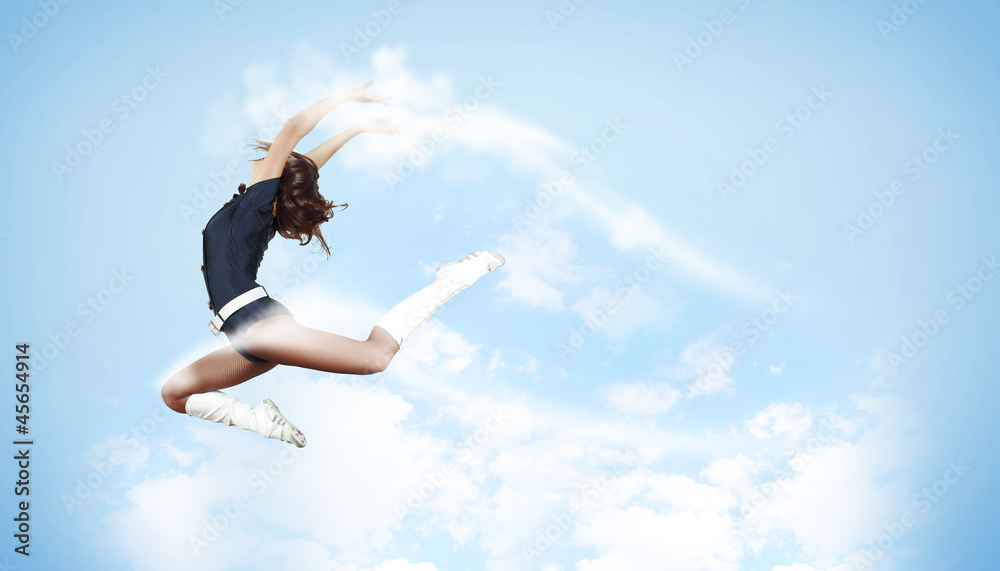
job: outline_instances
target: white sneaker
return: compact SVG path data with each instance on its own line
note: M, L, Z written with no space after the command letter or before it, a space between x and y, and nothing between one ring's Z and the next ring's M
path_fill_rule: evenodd
M306 437L300 430L286 419L270 398L264 400L253 410L259 423L260 433L265 437L278 439L301 448L306 446Z
M478 251L470 254L458 261L439 265L436 269L436 280L448 279L453 280L468 287L484 274L505 265L505 258L498 253L487 251Z

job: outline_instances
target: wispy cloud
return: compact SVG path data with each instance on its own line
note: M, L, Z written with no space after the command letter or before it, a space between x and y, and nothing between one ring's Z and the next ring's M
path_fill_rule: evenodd
M466 94L449 75L438 73L424 78L406 66L408 54L406 48L380 48L372 51L372 68L367 75L342 67L330 55L303 41L291 46L288 58L292 65L269 61L252 66L243 72L248 94L244 113L263 126L273 117L274 109L301 108L340 89L374 79L373 91L395 95L391 110L407 136L360 140L360 149L338 158L346 168L365 170L379 184L384 184L385 174L395 168L407 154L419 149L422 141L432 140L436 130L447 135L415 168L421 169L461 149L503 160L510 171L535 180L536 188L562 171L574 146L542 126L522 119L498 106L491 98L481 101L472 111L456 115L462 119L456 122L455 105L475 94L477 84L468 85ZM579 183L566 186L565 196L595 222L616 248L622 251L662 247L671 253L671 265L721 292L756 304L771 297L772 289L709 256L673 234L639 203L631 202L610 191L598 192ZM349 122L373 113L371 109L347 106L337 113ZM321 126L318 131L329 136L342 127ZM499 91L507 78L492 78ZM461 160L456 161L453 168L461 170Z

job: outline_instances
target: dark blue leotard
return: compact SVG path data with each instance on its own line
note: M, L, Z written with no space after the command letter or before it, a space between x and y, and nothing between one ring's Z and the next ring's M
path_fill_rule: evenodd
M253 183L244 193L235 195L209 220L203 233L203 273L209 297L209 308L215 313L235 297L259 286L256 282L257 272L269 242L276 234L276 223L272 213L273 204L277 194L279 177Z

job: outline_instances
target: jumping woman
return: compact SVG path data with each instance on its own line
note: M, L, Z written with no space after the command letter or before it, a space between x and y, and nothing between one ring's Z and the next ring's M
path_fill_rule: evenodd
M220 423L236 426L304 448L306 436L285 418L269 398L253 408L223 391L264 373L281 364L335 373L365 375L384 371L404 340L441 304L505 262L501 255L483 250L437 268L435 281L398 304L377 322L364 342L300 325L283 305L270 297L255 278L266 248L276 233L305 245L315 238L326 253L330 253L319 226L331 218L335 205L318 192L319 169L349 140L361 133L394 134L400 132L384 118L367 118L302 155L294 150L296 144L339 104L350 101L388 104L391 98L367 94L372 81L327 97L286 121L271 143L257 142L256 147L267 154L252 164L249 187L241 183L238 194L213 215L203 231L203 272L213 318L208 326L214 334L225 333L230 345L206 355L178 372L165 383L161 392L164 401L173 411Z

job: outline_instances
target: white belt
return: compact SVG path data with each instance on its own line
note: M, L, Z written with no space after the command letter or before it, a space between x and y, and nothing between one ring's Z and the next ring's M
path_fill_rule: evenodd
M209 322L208 326L215 336L218 336L225 321L235 312L251 302L264 297L268 295L261 285L234 298L222 307L213 319Z

